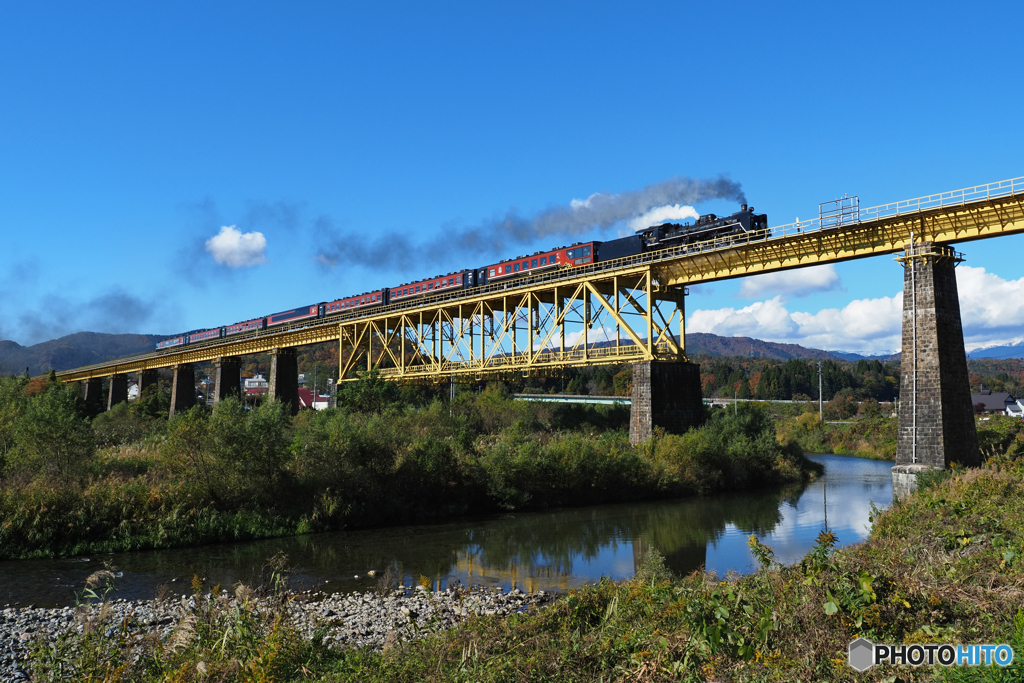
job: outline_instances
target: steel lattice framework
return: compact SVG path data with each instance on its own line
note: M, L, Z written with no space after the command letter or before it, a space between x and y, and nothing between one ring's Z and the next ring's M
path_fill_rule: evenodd
M350 378L354 371L376 368L391 379L439 381L450 376L477 377L498 374L553 374L568 365L685 359L683 299L687 285L905 251L913 231L916 242L954 243L1024 232L1024 178L1018 178L771 228L760 233L649 252L631 257L524 277L514 281L434 295L373 310L331 316L315 322L263 331L56 373L61 380L69 381L205 361L335 340L340 344L340 378Z

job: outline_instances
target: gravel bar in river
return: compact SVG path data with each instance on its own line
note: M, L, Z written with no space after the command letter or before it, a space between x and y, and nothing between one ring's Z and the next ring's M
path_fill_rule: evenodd
M543 591L528 594L516 589L509 592L491 588L451 588L436 593L418 586L414 589L401 589L387 594L363 593L334 594L300 593L288 603L289 614L294 624L305 637L312 637L317 628L326 629L324 644L336 647L383 647L387 640L406 640L452 627L472 615L506 615L544 606L554 598ZM72 629L80 630L86 614L97 615L102 606L94 604L77 608L7 608L0 611L0 681L28 681L28 649L32 641L39 639L53 640ZM118 600L107 603L108 617L116 623L128 617L143 630L155 631L163 637L171 633L182 619L196 608L196 601L213 599L208 595L194 596L145 601ZM223 592L219 598L231 609L238 599ZM269 606L272 598L260 598L256 604Z

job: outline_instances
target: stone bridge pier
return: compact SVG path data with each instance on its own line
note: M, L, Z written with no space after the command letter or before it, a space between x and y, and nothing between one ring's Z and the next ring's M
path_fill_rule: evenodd
M681 434L702 422L704 415L699 365L684 361L647 361L633 364L630 427L630 442L635 445L648 439L656 426L668 432Z
M927 468L944 469L954 462L968 467L981 464L970 390L955 271L955 266L964 259L949 246L911 240L911 244L904 255L898 258L904 268L902 353L896 465L893 469L894 498L901 498L916 489L916 474Z
M271 366L268 397L272 400L276 399L288 404L292 416L299 412L298 374L298 368L296 348L273 348L271 352Z

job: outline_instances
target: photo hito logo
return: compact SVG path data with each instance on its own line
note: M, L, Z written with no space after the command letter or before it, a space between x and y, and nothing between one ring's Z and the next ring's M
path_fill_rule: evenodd
M848 664L856 670L862 672L877 664L907 665L914 666L938 664L944 666L989 666L994 665L1005 667L1012 665L1014 654L1013 648L1006 644L975 644L965 645L943 644L914 644L910 645L876 644L865 638L858 638L848 645Z

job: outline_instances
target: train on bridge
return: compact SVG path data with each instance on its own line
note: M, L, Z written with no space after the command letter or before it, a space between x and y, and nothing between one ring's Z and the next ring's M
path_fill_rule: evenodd
M725 217L708 214L699 216L694 223L667 223L638 230L635 234L613 240L578 243L501 261L483 267L467 269L326 302L316 303L225 326L187 332L158 342L156 348L162 350L313 319L318 319L362 309L369 309L452 290L463 290L492 283L512 280L559 268L575 268L664 249L744 236L748 239L764 240L769 237L767 214L754 214L754 207L743 204L740 211Z

